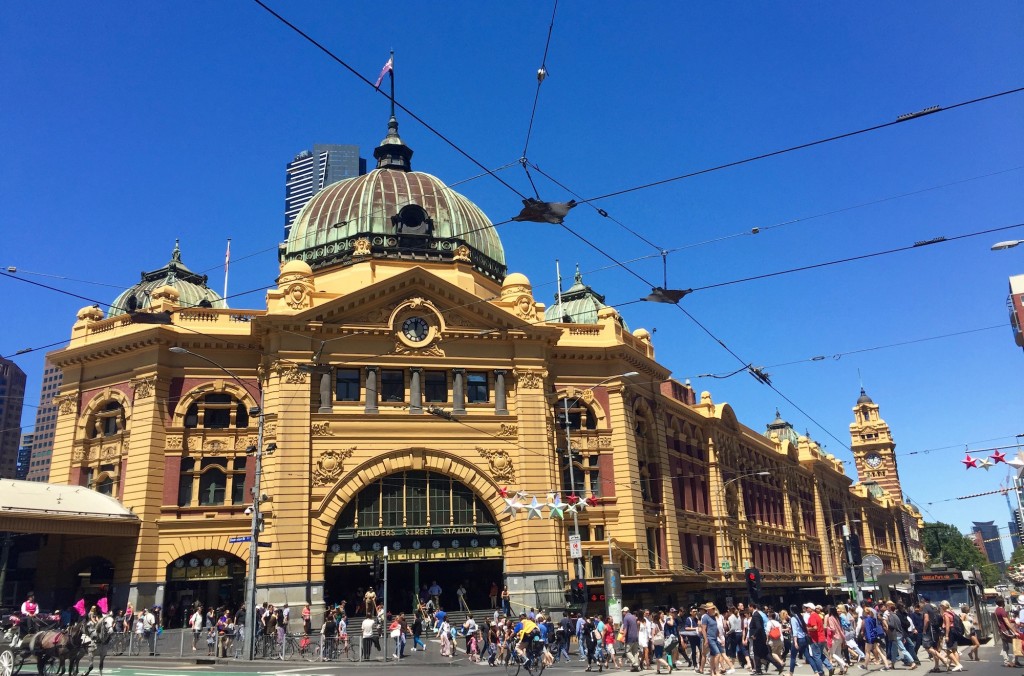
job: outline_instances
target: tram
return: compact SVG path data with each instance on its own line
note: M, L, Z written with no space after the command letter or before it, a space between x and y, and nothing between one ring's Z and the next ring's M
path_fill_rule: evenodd
M927 595L934 604L946 599L954 611L958 611L965 604L972 610L977 621L975 625L979 642L984 644L991 640L994 629L994 619L986 604L983 585L978 571L962 571L936 567L910 576L915 596Z

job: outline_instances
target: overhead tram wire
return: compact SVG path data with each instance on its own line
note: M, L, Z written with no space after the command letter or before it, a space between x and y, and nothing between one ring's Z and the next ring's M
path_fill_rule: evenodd
M577 203L589 203L702 175L805 149L883 129L924 117L938 114L1024 91L1024 86L998 92L944 106L936 106L913 113L900 116L895 120L840 134L741 159L683 174L623 189L577 201Z
M551 41L558 5L558 0L554 0L552 14L543 53L541 66L537 73L537 84L522 154L523 162L527 157L527 153L531 137L537 109L541 87L542 83L547 76L546 61Z
M449 138L424 120L400 102L389 97L394 105L419 123L453 149L522 199L527 199L524 194L504 180ZM272 9L261 0L252 0L258 5L344 68L360 80L382 95L388 95L380 91L371 81L321 43Z
M805 363L820 362L831 360L838 361L844 356L903 346L991 330L1004 329L1006 325L1000 324L921 338L841 352L836 352L829 355L816 355L812 357L773 364L765 366L766 370ZM742 372L743 368L736 371L723 373L704 373L685 377L691 379L711 378L716 379L725 379Z
M1024 227L1024 222L950 237L939 236L928 240L917 241L913 244L881 251L814 264L722 282L696 287L688 290L692 293L712 289L794 273L800 272L897 253L923 248L927 246L960 240L985 235L1017 228Z

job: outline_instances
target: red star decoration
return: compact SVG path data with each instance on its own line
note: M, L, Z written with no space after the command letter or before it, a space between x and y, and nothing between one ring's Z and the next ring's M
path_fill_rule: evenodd
M500 497L505 498L509 497L508 496L508 488L504 487L499 489L499 493Z
M567 496L567 501L570 506L575 505L579 502L580 498L574 493Z
M965 465L965 469L975 468L978 467L978 460L973 458L968 454L966 454L966 458L961 461Z
M1005 453L1000 452L998 449L990 455L990 460L995 464L1001 463L1005 463Z
M586 498L585 502L591 507L595 507L599 504L597 498L593 496L589 496L591 497Z

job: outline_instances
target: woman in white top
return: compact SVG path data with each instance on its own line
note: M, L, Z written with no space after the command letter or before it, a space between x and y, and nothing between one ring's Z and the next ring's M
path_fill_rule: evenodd
M640 651L641 669L649 668L651 628L650 610L645 610L638 622L638 642Z

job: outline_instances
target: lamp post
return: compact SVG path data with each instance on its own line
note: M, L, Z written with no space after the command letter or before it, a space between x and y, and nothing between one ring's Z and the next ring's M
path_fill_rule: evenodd
M991 246L991 250L995 251L1008 249L1013 248L1023 243L1024 243L1024 240L1020 239L1016 240L1001 241L996 243Z
M575 485L574 466L570 434L571 424L569 414L570 407L568 396L563 401L563 409L566 444L566 451L569 467L571 488L575 493ZM627 378L639 375L639 372L633 371L605 378L590 388L590 390L613 380ZM585 578L582 558L575 558L576 579L581 579ZM572 512L574 532L574 536L578 542L580 535L577 512L574 508ZM580 396L573 398L573 405L579 402Z
M245 659L254 660L256 594L256 572L258 557L259 537L262 520L260 505L262 501L261 486L264 428L264 388L257 380L260 396L259 406L250 409L250 415L257 414L258 426L257 443L253 454L255 458L254 483L252 490L253 500L251 511L250 549L246 583L246 598L247 612L243 648ZM188 354L203 360L216 367L228 375L245 390L245 386L241 379L221 364L206 356L178 346L173 346L168 349L175 354Z
M722 526L723 534L726 535L722 540L728 541L725 530L724 520L728 518L725 502L726 487L730 484L736 482L741 479L754 476L770 476L771 472L767 470L758 470L742 473L722 483L722 488L719 494L723 506L722 513Z
M854 561L853 552L850 543L851 530L848 524L844 523L842 527L848 566L849 567L852 583L852 593L855 602L859 604L861 599L857 581L857 576L856 565Z

